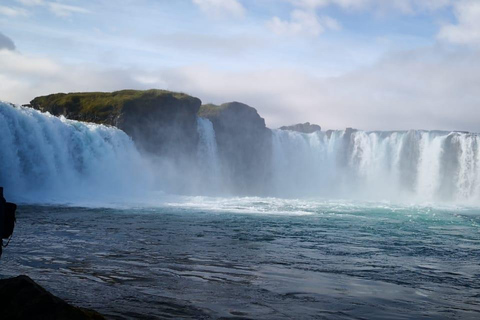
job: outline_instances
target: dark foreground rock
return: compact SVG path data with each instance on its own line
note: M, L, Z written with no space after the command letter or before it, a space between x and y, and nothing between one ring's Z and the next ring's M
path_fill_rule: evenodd
M264 119L258 114L257 110L245 104L237 102L230 102L219 106L211 104L202 105L198 114L201 117L207 118L212 122L215 132L219 153L222 163L224 177L228 177L236 193L247 194L261 194L265 185L265 181L268 177L271 153L271 131L266 127Z
M101 320L106 318L96 312L91 310L75 307L67 303L61 299L53 295L37 284L27 276L22 275L14 278L0 280L0 319L5 320L28 320L32 319L51 320Z
M320 126L315 124L311 124L308 122L302 124L302 123L289 126L283 126L279 128L282 130L287 130L294 131L302 133L307 133L307 134L319 131L321 131L321 127Z
M115 126L124 131L130 136L140 148L156 154L183 155L194 149L198 141L196 122L197 113L201 105L201 101L197 98L181 93L153 89L144 91L138 90L125 90L109 92L59 93L35 98L30 102L30 106L41 111L50 113L57 116L62 115L69 119L90 122Z

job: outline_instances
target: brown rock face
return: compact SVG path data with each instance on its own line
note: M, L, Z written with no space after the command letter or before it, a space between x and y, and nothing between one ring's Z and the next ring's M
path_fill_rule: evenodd
M94 311L75 307L67 303L61 299L53 295L37 284L33 280L26 276L20 276L13 278L0 280L0 318L3 320L28 320L32 319L53 320L102 320L106 318Z

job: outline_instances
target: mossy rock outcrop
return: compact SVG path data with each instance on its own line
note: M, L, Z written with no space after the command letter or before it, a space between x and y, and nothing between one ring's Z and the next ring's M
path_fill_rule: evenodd
M316 132L321 131L321 127L320 126L315 124L311 124L308 122L304 123L301 123L293 125L280 127L279 129L283 130L300 132L301 133L306 133L308 134Z
M196 128L196 115L202 102L197 98L181 93L153 89L144 91L138 90L126 90L110 92L59 93L35 98L30 103L31 107L57 116L62 115L69 119L90 122L115 126L121 129L131 136L140 148L155 153L173 154L190 150L197 143L198 135Z
M223 174L224 178L229 179L234 189L235 193L246 194L260 194L264 192L265 181L268 177L270 164L271 150L271 131L266 127L264 119L258 114L257 110L245 104L237 102L230 102L219 106L211 104L202 105L198 114L201 117L207 118L212 122L215 132L218 148L224 171Z

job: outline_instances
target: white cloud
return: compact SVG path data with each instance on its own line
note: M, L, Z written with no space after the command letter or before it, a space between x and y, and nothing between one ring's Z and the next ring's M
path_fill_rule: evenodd
M0 51L0 70L2 70L2 74L20 75L33 76L42 76L47 77L52 76L59 73L62 69L58 64L50 60L50 59L26 56L14 51L7 51L3 50L5 51Z
M235 27L233 30L223 29L199 35L193 30L161 30L166 33L156 36L146 32L141 34L148 40L145 46L135 41L138 34L117 33L122 37L85 35L80 31L54 29L36 30L29 37L40 37L45 34L56 38L50 42L37 40L44 45L36 47L39 52L53 45L57 50L48 58L32 55L24 55L14 51L0 50L0 99L24 104L36 96L61 91L107 91L128 88L149 88L154 87L187 92L200 98L205 102L219 103L234 100L242 101L256 107L271 127L305 121L316 122L326 128L343 128L349 126L367 129L406 129L410 128L480 130L478 109L480 98L477 93L480 82L480 52L454 46L437 47L400 53L375 62L382 52L375 43L370 44L362 51L363 46L337 39L342 45L333 45L328 39L316 42L304 37L298 41L288 41L260 33L260 43L251 30ZM335 20L322 15L321 0L292 7L292 16L270 21L272 29L281 34L297 34L316 35L341 27ZM459 10L454 28L475 24L474 18L462 18ZM431 10L447 2L425 1L423 10ZM353 4L345 0L344 4L335 4L353 10ZM70 47L70 39L81 39L82 43ZM328 68L332 68L331 76L318 77ZM94 55L105 54L106 59L99 61ZM356 9L366 10L373 0ZM256 49L267 41L273 42L260 50ZM60 46L57 39L66 39L65 46ZM65 63L61 61L84 61L78 64ZM182 66L162 69L161 65ZM67 46L72 54L64 57ZM107 21L126 21L123 17ZM470 27L465 27L465 32L471 32ZM109 16L97 16L104 20ZM122 67L127 65L144 67ZM355 68L355 72L344 73Z
M16 7L14 7L0 6L0 15L4 15L10 17L28 16L28 12L25 9Z
M46 7L51 12L57 16L62 17L67 17L75 13L89 13L89 11L83 7L51 1L39 0L15 0L27 7ZM25 9L20 9L22 10L26 12ZM0 12L1 14L1 9Z
M322 16L320 19L321 23L326 29L335 30L340 30L341 28L341 26L339 22L335 19L328 16Z
M26 55L13 51L0 50L0 100L20 104L28 103L34 96L44 95L56 92L89 91L110 91L122 88L146 88L151 86L146 86L133 79L133 71L128 69L104 69L87 65L74 65L62 63L46 58Z
M283 20L278 17L272 18L267 24L270 29L277 34L282 35L295 35L302 34L316 36L322 33L327 29L336 30L340 30L340 24L334 19L328 16L318 17L314 11L310 10L292 10L290 21Z
M299 7L314 9L322 7L325 7L329 5L336 5L346 9L355 8L360 8L364 7L372 1L370 0L287 0L296 6Z
M29 6L35 6L42 5L44 4L44 0L18 0L16 1L24 5Z
M224 56L237 55L246 51L253 49L257 50L265 45L266 40L257 38L253 36L249 36L241 34L220 35L199 33L174 33L170 34L159 34L152 37L151 40L154 45L163 48L168 47L185 51L193 51L198 54L203 53L210 55L219 54Z
M315 0L285 0L293 5L294 9L291 13L290 20L285 20L276 16L268 21L267 26L273 31L278 34L287 34L294 35L301 34L318 35L324 32L326 29L337 30L341 29L340 23L332 17L319 15L322 9L329 6L337 6L344 10L370 10L375 13L384 13L392 10L406 14L413 14L419 12L437 10L451 5L453 0L424 0L420 1L414 0Z
M457 22L456 24L449 24L442 27L438 35L439 39L455 44L474 45L480 45L480 1L466 0L461 0L455 4L454 12Z
M427 9L430 10L435 10L450 6L456 1L452 0L425 0L423 1L417 1L413 2L415 3L421 8Z
M425 10L436 10L451 5L454 0L286 0L295 6L303 8L315 9L325 7L330 5L334 5L344 9L353 10L371 9L375 11L397 10L403 13L412 13Z
M262 70L247 72L227 72L208 68L190 67L172 70L168 73L163 72L163 83L167 83L170 89L181 90L200 97L202 101L218 103L235 100L242 101L256 108L271 127L308 121L320 124L325 128L338 129L348 127L373 130L432 129L480 131L480 116L478 109L480 98L477 93L480 82L480 65L476 62L480 57L480 53L470 54L459 52L442 52L438 47L429 49L402 53L387 57L373 66L337 77L318 78L303 72L277 68L273 70Z
M55 2L48 2L47 4L51 12L58 16L63 17L65 17L69 16L74 13L86 13L90 12L86 9L81 7L70 5L63 4Z
M211 16L218 17L232 16L237 17L243 17L245 13L245 9L241 3L237 0L192 0L195 5L199 6L202 11Z
M341 28L339 22L332 17L321 15L321 10L329 6L337 6L344 10L369 10L375 13L384 13L392 10L406 14L413 14L419 12L437 10L451 5L453 0L424 0L420 1L414 0L321 0L284 0L291 3L294 8L291 13L290 20L285 20L276 16L269 20L267 24L270 29L278 34L303 34L318 35L322 33L327 29L338 30Z

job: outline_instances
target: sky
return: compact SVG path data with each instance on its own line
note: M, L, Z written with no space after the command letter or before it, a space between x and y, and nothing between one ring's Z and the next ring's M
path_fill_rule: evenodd
M199 98L205 103L243 102L256 108L270 128L307 121L321 125L323 129L340 129L348 127L370 130L436 129L480 132L480 0L116 0L0 0L0 100L21 104L27 103L36 96L59 92L104 91L157 88L184 92Z

